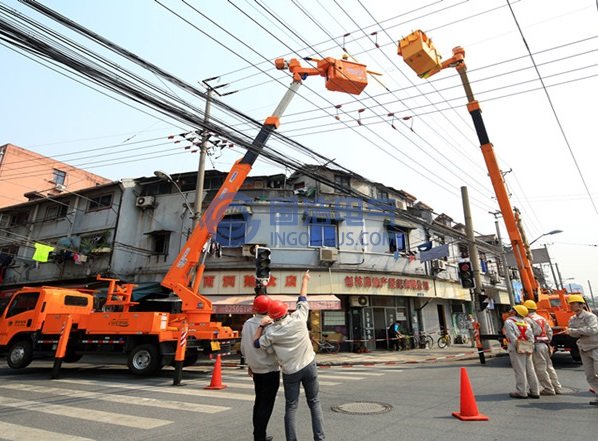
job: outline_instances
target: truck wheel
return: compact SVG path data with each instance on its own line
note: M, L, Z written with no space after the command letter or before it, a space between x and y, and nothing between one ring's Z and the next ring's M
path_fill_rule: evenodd
M183 364L184 367L193 366L196 364L199 356L199 353L196 349L195 351L187 350Z
M22 369L28 366L31 362L33 358L33 349L31 341L25 340L19 340L12 343L9 348L7 354L7 363L10 368L15 369Z
M63 360L67 363L74 363L79 361L83 356L83 354L80 354L73 351L67 351Z
M129 353L128 360L128 369L135 375L151 375L156 373L160 369L161 361L158 349L155 344L143 344L137 346Z

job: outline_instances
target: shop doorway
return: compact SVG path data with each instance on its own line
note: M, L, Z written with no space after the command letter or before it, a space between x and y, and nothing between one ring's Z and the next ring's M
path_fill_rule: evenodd
M440 331L442 333L448 332L447 323L446 324L445 310L444 305L438 303L437 307L438 315L438 319Z

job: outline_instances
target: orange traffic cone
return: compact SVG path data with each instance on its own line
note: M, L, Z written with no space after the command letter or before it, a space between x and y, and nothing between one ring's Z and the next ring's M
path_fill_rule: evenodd
M227 387L226 385L222 384L221 365L221 355L218 353L210 385L205 387L204 389L214 390L218 390L223 389Z
M489 418L485 415L479 413L468 376L467 372L465 368L461 368L460 382L461 384L460 412L452 412L452 415L461 420L466 421L487 421Z

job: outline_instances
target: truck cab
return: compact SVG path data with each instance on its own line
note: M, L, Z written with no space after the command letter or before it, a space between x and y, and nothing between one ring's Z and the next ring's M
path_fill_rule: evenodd
M45 287L29 287L21 289L14 294L0 315L0 354L6 354L8 365L12 368L24 368L33 360L34 348L37 344L36 337L42 330L47 314L71 313L75 322L82 315L89 315L93 308L93 298L91 294L72 289L57 288Z

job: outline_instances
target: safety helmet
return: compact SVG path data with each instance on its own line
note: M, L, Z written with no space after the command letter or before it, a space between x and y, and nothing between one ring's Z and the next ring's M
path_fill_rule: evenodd
M288 306L284 303L280 301L276 300L272 300L268 308L268 315L274 320L280 319L286 315L288 310Z
M529 312L528 309L528 308L523 305L514 305L512 309L516 311L518 315L522 316L523 317L527 316Z
M266 295L260 295L256 297L255 298L253 302L253 312L260 314L266 314L268 313L268 309L271 302L272 301L270 297Z
M582 295L576 294L572 294L567 297L567 302L568 304L575 303L586 303L585 300Z
M537 310L537 305L535 301L531 300L527 300L522 304L529 310Z

